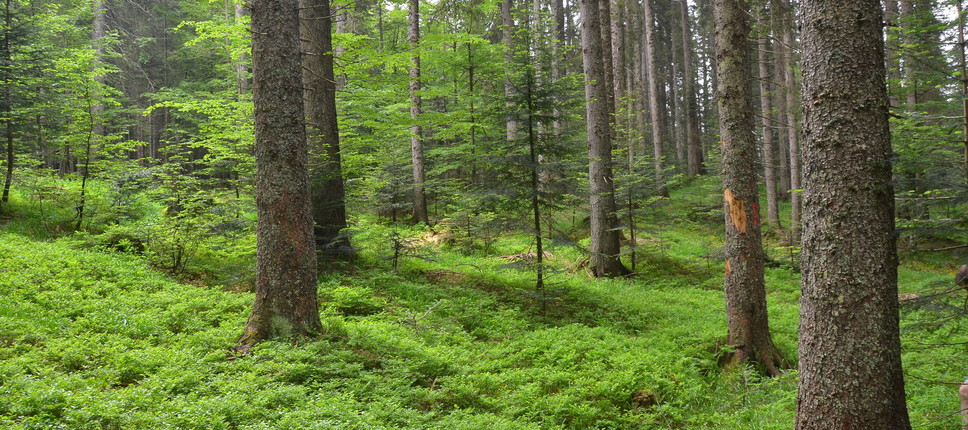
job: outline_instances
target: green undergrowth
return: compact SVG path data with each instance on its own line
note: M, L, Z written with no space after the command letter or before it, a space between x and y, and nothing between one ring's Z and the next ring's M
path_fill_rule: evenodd
M443 231L387 226L368 219L355 220L360 258L352 264L326 266L319 282L323 332L318 338L294 342L265 342L240 359L228 353L244 323L253 296L227 284L192 285L173 281L170 273L154 269L147 256L71 238L51 240L0 231L0 428L151 429L781 429L791 428L795 409L796 370L769 380L746 368L723 373L716 365L726 337L721 258L716 255L722 239L713 220L723 216L710 180L681 190L673 199L647 207L654 222L638 236L636 277L617 280L590 279L583 270L581 244L556 244L548 248L546 289L534 290L533 244L526 236L509 234L495 239L488 251L464 249ZM911 263L901 271L901 291L918 296L902 306L907 385L913 422L922 428L941 429L956 425L957 388L937 382L959 380L965 351L964 318L954 314L962 297L943 292L950 270ZM782 355L796 362L798 276L790 262L778 257L767 271L771 327Z

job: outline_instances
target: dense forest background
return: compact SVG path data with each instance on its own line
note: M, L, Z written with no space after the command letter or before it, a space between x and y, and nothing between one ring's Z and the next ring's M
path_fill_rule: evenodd
M320 57L320 66L303 65L303 81L321 78L313 91L335 95L316 123L307 109L319 269L321 337L296 343L266 341L233 356L256 287L256 164L250 12L246 4L219 0L4 0L0 25L0 139L3 183L0 216L0 322L0 425L15 428L723 428L790 428L795 414L802 195L802 80L798 1L758 0L748 3L745 70L757 140L745 152L759 199L751 215L761 230L774 363L738 360L728 337L723 286L732 247L724 242L723 188L732 189L725 137L721 133L716 22L712 0L600 1L597 67L590 70L580 2L569 0L341 0L299 3L303 11L329 10L303 22L326 21L324 41L303 34L304 57ZM968 255L968 78L961 0L887 0L882 5L898 251L902 352L911 422L916 428L959 428L958 390L968 352L965 292L951 280ZM593 117L605 119L607 131L591 126Z

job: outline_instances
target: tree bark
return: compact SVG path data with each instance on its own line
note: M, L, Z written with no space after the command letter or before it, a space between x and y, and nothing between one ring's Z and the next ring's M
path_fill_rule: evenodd
M801 319L799 327L800 368L796 429L911 429L905 399L900 352L893 186L891 171L892 148L889 129L881 7L879 0L856 0L848 3L834 0L804 0L802 9L803 87L802 97L804 137L802 152L804 173Z
M776 376L786 363L774 345L769 329L764 274L764 258L761 239L756 168L756 141L754 129L749 50L745 39L750 31L746 8L742 0L715 0L714 7L717 42L716 52L718 81L717 95L721 137L723 146L722 173L726 232L724 288L725 292L730 346L734 350L723 360L728 368L750 362L767 375Z
M422 103L420 94L421 82L420 56L419 52L420 34L419 19L420 21L419 0L409 0L409 16L408 39L412 53L411 57L410 80L409 88L411 105L410 112L413 123L411 127L411 144L413 187L412 222L428 224L428 215L424 184L425 180L425 172L423 142L421 121L420 117L422 113Z
M646 70L648 85L649 109L651 125L656 186L658 194L664 197L669 197L669 192L665 182L663 153L665 133L663 110L665 105L660 102L660 85L657 68L655 18L650 0L643 0L643 10L644 54L646 58Z
M622 264L619 257L620 250L619 231L615 228L618 222L617 218L612 169L611 136L609 110L606 94L607 82L604 78L604 50L601 38L602 27L598 0L581 0L583 66L585 77L586 114L588 133L591 242L590 270L595 277L611 277L628 275L628 270Z
M255 126L257 233L257 254L255 302L237 349L244 353L254 344L265 339L313 336L321 330L317 301L316 260L313 237L307 149L302 94L298 8L297 0L253 0L251 4L252 18L253 90Z
M300 0L300 32L302 48L302 70L304 105L306 117L306 130L311 162L310 179L314 225L314 235L317 252L327 256L349 256L355 254L348 237L341 231L347 227L344 188L341 167L341 159L336 107L336 88L332 49L332 25L329 0Z

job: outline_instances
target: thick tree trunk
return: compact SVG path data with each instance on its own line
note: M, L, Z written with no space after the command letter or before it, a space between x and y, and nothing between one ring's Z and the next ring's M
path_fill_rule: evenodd
M720 122L720 131L723 147L722 174L726 231L724 284L730 345L734 350L724 361L728 368L750 362L768 375L775 376L786 363L774 345L769 329L764 274L764 255L762 251L756 168L756 141L754 129L749 50L746 40L750 28L743 0L716 0L714 4L717 44L716 50L718 83L717 94Z
M770 38L765 7L758 7L757 18L762 23L757 39L758 64L762 136L762 149L767 203L767 222L774 228L780 228L779 211L777 192L777 162L774 152L773 129L772 118L773 114L771 82L773 78L770 74L769 68L770 60L768 54L772 47L769 40Z
M649 0L643 0L643 12L644 54L646 58L646 72L648 84L649 111L650 115L656 185L658 194L664 197L669 197L669 192L665 182L663 153L665 136L664 117L663 111L665 103L660 103L660 84L658 74L655 22L655 16Z
M326 256L348 256L354 254L348 238L342 231L346 226L345 194L341 168L341 158L336 109L336 87L332 51L332 25L329 0L300 0L300 32L302 47L302 70L304 105L307 126L306 131L311 160L310 178L316 250Z
M302 95L298 8L297 0L253 0L251 4L252 16L253 88L255 127L257 230L257 254L255 302L238 347L243 354L252 345L264 339L313 336L321 330L317 301L316 258L313 236L307 150Z
M412 53L411 61L409 90L411 103L410 112L413 123L411 127L411 145L413 184L412 223L428 223L428 215L425 191L425 172L422 127L420 124L422 111L422 103L420 94L421 82L420 56L419 52L420 32L419 22L420 18L419 7L419 0L409 0L409 16L408 39Z
M585 77L586 114L588 131L591 243L590 270L595 277L605 276L610 277L627 275L628 271L622 264L619 257L620 250L619 231L615 229L618 223L616 213L612 168L611 137L609 110L606 94L607 81L603 79L604 69L603 45L601 38L602 27L598 0L581 0L581 13L583 17L582 35L583 66Z
M804 192L801 317L799 326L800 372L796 429L801 430L824 429L910 429L901 370L893 191L891 169L892 150L888 122L888 97L886 92L881 8L878 0L835 1L831 0L804 0L802 11L804 142L803 146Z
M681 40L682 45L684 73L683 77L684 93L687 152L687 176L696 176L702 173L703 154L701 146L698 109L696 95L696 85L694 76L692 54L692 36L690 30L690 18L687 0L680 0Z

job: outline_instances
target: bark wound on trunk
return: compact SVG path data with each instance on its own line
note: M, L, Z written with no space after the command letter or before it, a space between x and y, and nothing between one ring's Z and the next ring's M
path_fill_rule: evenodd
M748 223L747 211L744 200L736 196L729 188L724 190L724 200L728 208L729 218L733 227L737 229L741 233L747 233L747 221Z
M726 275L724 279L729 340L732 351L721 359L721 364L729 369L749 362L768 375L775 376L787 364L773 343L769 330L764 275L764 258L761 240L756 165L757 144L754 130L749 51L746 38L749 33L748 11L744 9L742 0L716 0L714 5L717 41L717 94L723 150L722 170L726 239L725 243Z

